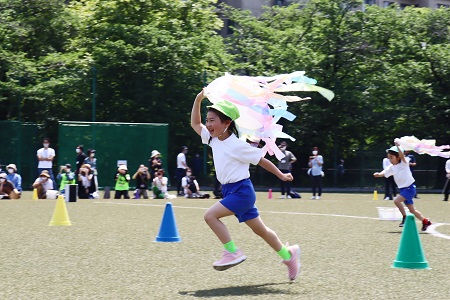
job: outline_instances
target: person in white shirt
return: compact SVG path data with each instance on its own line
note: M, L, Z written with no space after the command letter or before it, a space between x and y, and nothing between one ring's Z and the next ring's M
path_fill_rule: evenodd
M47 199L47 191L52 190L54 190L53 186L53 182L50 178L49 172L47 170L43 170L33 184L33 188L37 189L38 198L41 199Z
M183 177L186 176L186 170L188 167L186 160L186 155L188 151L188 147L184 145L181 149L181 151L177 156L177 168L176 172L177 184L177 194L179 195L183 195L182 190L182 186L181 182Z
M177 197L168 193L168 179L164 174L164 169L160 169L155 173L155 177L153 180L153 188L152 186L153 194L155 199L172 199Z
M380 172L375 172L373 177L386 177L393 176L396 183L401 193L393 201L403 216L402 221L399 225L399 227L403 227L405 222L406 214L403 202L408 208L411 213L422 222L422 231L425 231L432 224L430 220L422 215L419 211L415 209L413 199L416 194L415 180L412 175L409 165L409 158L405 156L396 139L394 146L387 150L389 159L391 163L386 169Z
M316 200L320 199L320 198L322 194L322 177L324 176L324 172L322 171L322 167L324 163L323 155L319 155L319 151L318 147L313 147L312 151L312 155L309 157L309 161L308 165L310 169L309 173L311 177L312 181L312 195L311 199L316 199ZM316 189L317 191L317 197L316 194Z
M385 193L384 200L393 200L397 195L397 187L395 182L393 176L388 176L390 177L385 177ZM383 160L383 170L385 170L391 163L387 157L388 155L386 150L386 156Z
M55 180L52 169L53 165L53 161L55 157L55 151L54 149L49 147L50 143L50 142L49 138L44 138L43 141L43 148L41 148L37 151L38 167L38 174L41 174L44 170L48 171L49 176L52 181L53 187L53 189L57 189Z
M220 219L234 214L240 222L244 222L273 249L283 259L283 263L288 267L288 276L290 280L295 280L300 272L300 247L296 245L283 245L278 235L264 224L255 205L256 195L250 177L249 164L259 165L282 180L292 181L293 177L291 173L284 174L271 162L262 156L263 152L260 148L253 147L244 141L239 139L235 121L240 115L238 108L232 103L226 100L218 102L208 108L206 119L206 125L202 124L201 113L201 103L205 96L203 91L197 95L192 108L191 117L191 125L195 132L201 136L202 143L208 145L212 148L214 164L217 178L222 185L223 199L216 203L207 210L204 216L205 221L215 234L225 248L221 259L213 263L213 269L222 271L235 266L245 261L246 257L242 251L236 247L226 226Z

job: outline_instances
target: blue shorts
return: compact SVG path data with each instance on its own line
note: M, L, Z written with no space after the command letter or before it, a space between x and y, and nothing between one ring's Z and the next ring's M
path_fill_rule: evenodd
M223 199L219 202L223 205L228 209L233 212L240 222L245 222L249 220L253 219L259 216L259 213L255 205L256 195L252 183L250 179L245 179L235 183L231 183L222 185Z
M415 184L411 184L409 187L404 188L400 188L400 195L404 197L405 199L404 203L409 205L414 203L413 199L416 194L416 188Z

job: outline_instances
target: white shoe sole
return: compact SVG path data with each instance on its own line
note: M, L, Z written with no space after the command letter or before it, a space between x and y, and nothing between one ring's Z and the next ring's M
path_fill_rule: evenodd
M235 266L241 263L246 260L247 257L244 255L237 258L231 262L225 265L213 265L213 268L218 271L223 271Z

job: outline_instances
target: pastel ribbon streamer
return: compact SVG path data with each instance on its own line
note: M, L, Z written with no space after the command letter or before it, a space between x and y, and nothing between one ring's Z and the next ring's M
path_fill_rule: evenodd
M439 146L435 146L436 140L432 139L427 140L425 139L420 140L414 136L405 136L395 140L404 150L413 151L419 154L427 154L431 156L438 156L446 158L450 158L450 151L444 152L442 151L450 149L450 145L445 145Z
M240 112L240 117L236 121L240 131L245 136L255 137L265 142L263 149L263 157L267 153L274 155L280 160L285 156L278 148L276 144L276 138L287 138L293 141L296 139L282 131L282 126L276 123L282 118L292 121L297 117L286 109L288 108L287 102L294 102L304 100L310 100L310 98L301 98L297 96L293 96L277 94L281 92L306 91L313 91L318 92L330 101L334 98L334 94L331 90L316 86L317 80L304 76L305 71L297 71L289 74L282 74L269 77L259 76L255 77L245 76L235 76L227 73L223 76L212 81L204 90L205 95L213 104L223 100L227 100L235 104Z

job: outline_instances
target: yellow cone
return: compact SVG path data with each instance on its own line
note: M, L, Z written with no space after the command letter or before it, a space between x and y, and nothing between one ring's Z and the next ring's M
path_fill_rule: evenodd
M49 224L49 226L71 226L71 224L66 207L64 197L60 195L57 200L52 219Z
M375 190L373 196L373 200L378 200L378 195L377 190Z
M33 192L32 200L38 200L38 195L36 187L35 189L34 187Z

